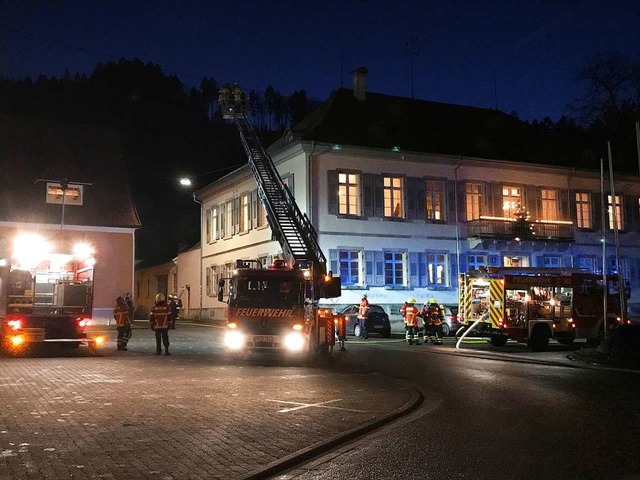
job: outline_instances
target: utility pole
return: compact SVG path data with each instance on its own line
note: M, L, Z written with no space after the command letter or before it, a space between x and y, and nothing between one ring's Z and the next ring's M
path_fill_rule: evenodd
M621 269L619 241L619 236L618 227L619 229L617 210L619 205L621 209L623 204L617 202L616 198L613 171L611 148L610 142L607 143L609 162L610 185L611 191L611 203L613 223L615 247L619 298L622 323L626 321L625 291L624 281Z

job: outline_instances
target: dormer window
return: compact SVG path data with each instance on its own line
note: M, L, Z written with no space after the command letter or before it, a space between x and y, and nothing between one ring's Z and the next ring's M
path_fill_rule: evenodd
M68 184L64 189L60 183L47 183L46 198L46 203L55 204L76 205L83 205L83 185L78 185Z

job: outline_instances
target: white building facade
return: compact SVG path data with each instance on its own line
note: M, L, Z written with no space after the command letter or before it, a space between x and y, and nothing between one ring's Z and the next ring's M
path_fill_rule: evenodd
M420 303L434 297L443 304L458 304L457 273L468 269L490 266L578 267L601 273L603 267L600 180L598 172L459 156L430 154L393 149L352 147L325 142L288 139L280 143L271 154L280 175L288 185L302 212L307 214L315 228L330 269L342 279L342 297L326 303L337 308L358 301L365 292L370 302L384 306L391 315L397 315L401 305L411 296ZM202 203L202 236L201 241L202 315L224 319L224 305L216 299L217 279L229 276L235 259L258 259L265 265L282 252L278 243L273 241L251 172L246 166L201 189L196 195ZM603 262L608 272L617 271L613 237L613 211L617 215L620 243L620 270L631 287L631 305L640 303L640 179L635 176L621 176L616 179L615 209L607 187L605 194L604 230L607 246ZM527 211L529 219L519 222Z

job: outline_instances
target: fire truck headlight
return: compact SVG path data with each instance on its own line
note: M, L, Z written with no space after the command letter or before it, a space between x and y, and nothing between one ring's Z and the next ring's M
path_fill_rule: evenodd
M236 330L229 330L225 332L224 342L224 346L230 349L235 350L241 349L244 345L245 341L245 336L240 332Z
M25 339L23 335L15 335L11 337L11 344L16 347L19 346L24 343Z
M73 248L73 253L78 259L83 260L90 258L94 253L94 249L90 244L82 242L78 242L80 243L75 244Z
M292 351L301 351L304 347L305 341L303 336L299 333L291 333L286 336L284 340L284 344L286 349Z
M303 329L303 326L300 324L294 324L292 328L293 328L293 330L299 331Z

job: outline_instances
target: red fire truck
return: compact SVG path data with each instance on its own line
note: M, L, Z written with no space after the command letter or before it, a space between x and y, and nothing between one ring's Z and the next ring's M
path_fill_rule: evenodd
M267 214L267 220L274 237L280 244L284 258L276 260L269 268L263 268L259 262L239 260L230 279L221 279L218 286L218 299L223 302L226 280L228 284L227 331L224 343L230 351L255 350L311 354L327 350L334 344L334 320L331 309L320 308L318 303L321 298L335 298L341 295L340 279L326 270L326 259L319 245L316 232L306 214L301 212L293 196L280 177L274 164L248 120L246 97L238 85L221 87L219 101L224 118L235 120L248 160L248 164L256 181L258 194Z
M563 344L569 345L576 339L585 339L589 342L599 342L606 322L603 313L603 295L604 289L602 276L587 273L578 269L504 267L472 272L460 275L459 301L459 314L467 328L478 320L477 331L489 337L493 346L504 346L509 338L526 343L534 350L545 350L552 338ZM609 276L607 280L608 302L606 325L612 327L620 323L620 310L616 276Z
M20 233L14 238L13 246L0 253L0 348L11 354L17 354L32 345L53 342L75 347L85 343L93 350L104 342L103 336L91 337L84 331L92 316L94 259L92 247L85 243L72 243L62 240L48 240L44 237L33 233Z

